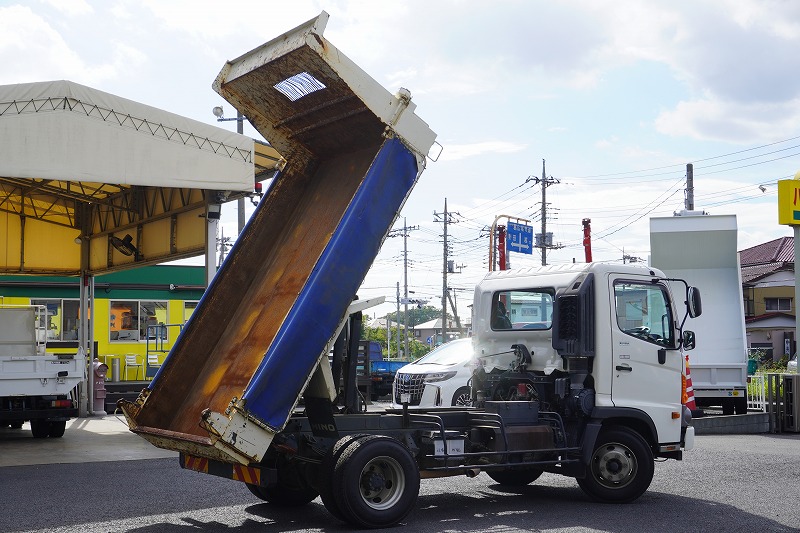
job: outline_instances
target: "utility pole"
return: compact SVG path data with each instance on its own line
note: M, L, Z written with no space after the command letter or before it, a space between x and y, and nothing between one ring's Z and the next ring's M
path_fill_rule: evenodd
M396 316L397 320L396 319L397 339L397 355L398 359L400 358L401 350L400 324L399 318L400 306L400 284L401 283L397 282L397 290L396 294L397 298L397 312Z
M541 186L541 234L535 246L541 249L542 258L541 262L542 266L547 265L547 248L558 248L561 246L554 246L551 239L547 239L547 212L546 189L551 185L560 183L560 180L546 176L545 161L543 158L542 177L540 178L533 176L529 177L525 182L533 181Z
M404 218L404 224L402 232L403 238L403 248L404 280L404 294L403 298L404 308L404 324L405 340L404 345L405 349L404 353L407 357L409 352L408 329L408 297L409 293L408 288L408 255L407 242L408 232L419 229L419 226L408 227L407 224L406 218ZM398 235L399 230L393 230L389 232L388 237L394 237Z
M217 122L237 120L237 133L243 136L243 123L246 117L241 112L237 110L237 118L225 118L224 115L223 108L219 106L215 106L212 111L217 118ZM241 234L245 225L245 207L244 197L238 199L237 203L238 215L238 234Z
M443 274L442 297L442 343L446 343L447 321L447 295L448 253L447 230L448 224L457 222L452 218L452 214L448 213L447 200L445 197L444 208L444 214L434 212L434 216L438 218L434 222L443 222Z
M686 166L687 185L686 190L685 209L689 211L694 210L694 198L693 175L693 164L689 163Z
M245 200L243 196L237 200L238 218L238 234L241 234L244 228L245 224ZM243 134L243 125L244 117L242 113L237 110L237 133L241 135Z

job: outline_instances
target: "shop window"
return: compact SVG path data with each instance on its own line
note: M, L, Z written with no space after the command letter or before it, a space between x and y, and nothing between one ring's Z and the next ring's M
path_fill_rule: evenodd
M185 324L189 319L192 315L196 309L198 305L198 301L185 301L184 304L183 323Z
M31 304L44 306L45 310L40 319L42 323L36 325L46 328L48 341L69 341L78 339L79 304L79 300L43 299L31 299Z
M148 335L152 338L158 336L163 339L166 334L166 328L158 328L152 327L166 324L167 314L167 302L163 301L110 301L110 341L134 341L145 340Z

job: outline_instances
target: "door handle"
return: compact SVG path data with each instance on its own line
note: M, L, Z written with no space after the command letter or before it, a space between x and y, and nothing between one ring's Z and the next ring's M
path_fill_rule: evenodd
M626 365L618 365L615 367L617 371L631 372L632 370L632 368L630 366Z

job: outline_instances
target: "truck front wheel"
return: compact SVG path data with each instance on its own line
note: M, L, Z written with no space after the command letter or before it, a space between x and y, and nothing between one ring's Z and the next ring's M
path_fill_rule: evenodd
M418 497L420 478L417 465L409 450L395 439L384 436L371 436L358 439L349 445L339 459L334 470L333 481L334 494L340 511L346 522L365 528L382 528L397 524L412 510Z
M623 427L616 427L601 431L584 478L577 479L578 484L585 493L595 500L608 503L625 503L633 501L646 491L650 484L654 473L654 460L652 451L642 437L634 431Z

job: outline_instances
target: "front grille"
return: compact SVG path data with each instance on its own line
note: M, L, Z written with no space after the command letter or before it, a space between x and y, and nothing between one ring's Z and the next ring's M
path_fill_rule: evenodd
M409 405L416 406L420 404L424 388L424 374L413 374L397 373L394 382L394 399L395 403L401 403L401 394L408 393L410 397Z

